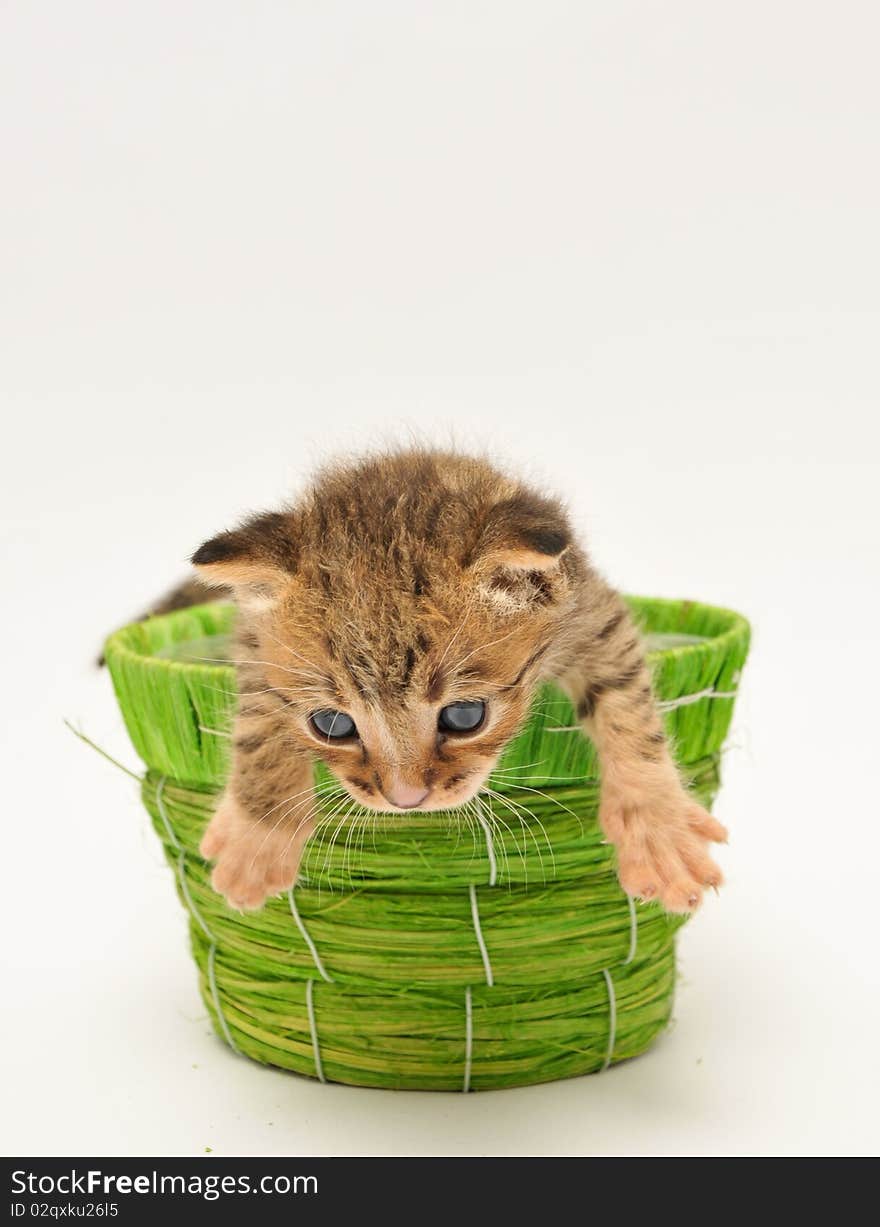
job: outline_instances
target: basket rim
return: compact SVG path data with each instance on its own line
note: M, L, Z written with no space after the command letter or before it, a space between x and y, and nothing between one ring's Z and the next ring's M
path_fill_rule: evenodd
M145 664L158 672L172 674L181 672L213 675L218 677L226 673L234 673L235 667L233 663L212 663L158 656L153 641L143 647L144 636L149 636L152 628L158 625L169 625L187 616L213 615L217 611L228 611L234 607L231 601L206 602L128 623L114 631L105 641L103 651L105 661L119 664L132 663Z
M169 625L185 616L211 616L220 611L230 611L234 605L230 602L217 601L204 603L126 624L115 631L106 639L103 650L105 661L113 660L116 665L137 664L169 675L181 672L219 678L235 672L235 664L198 662L157 655L149 632L157 625ZM750 634L750 624L743 614L729 608L687 598L652 597L627 595L626 599L639 624L639 614L650 607L709 613L726 625L717 633L705 636L695 643L652 649L645 654L650 662L658 658L682 660L699 657L708 650L716 651L731 644L741 636Z

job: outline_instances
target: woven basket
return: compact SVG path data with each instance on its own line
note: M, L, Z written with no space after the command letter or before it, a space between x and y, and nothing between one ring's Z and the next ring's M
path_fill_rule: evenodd
M682 922L653 904L635 906L617 885L612 849L603 844L597 822L597 763L560 691L549 685L541 691L525 730L510 744L489 783L494 792L466 824L447 815L373 816L368 823L330 822L309 843L299 884L256 914L238 914L213 892L197 846L227 771L236 681L232 666L205 662L225 655L234 614L231 606L206 605L126 627L108 639L106 658L130 737L146 768L141 791L186 908L202 996L217 1032L236 1051L259 1061L329 1081L373 1087L472 1090L531 1084L600 1070L645 1051L670 1018L675 974L674 934ZM695 603L633 598L630 603L647 639L655 692L677 755L700 801L709 805L719 785L719 759L749 641L748 623L736 613ZM331 777L317 764L318 783Z

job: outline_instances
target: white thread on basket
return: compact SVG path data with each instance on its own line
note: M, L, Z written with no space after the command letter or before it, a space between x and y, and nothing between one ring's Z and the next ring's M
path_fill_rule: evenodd
M214 943L216 939L196 907L191 895L185 872L185 852L181 850L178 858L177 869L180 888L190 912L203 931L210 942Z
M171 825L164 803L163 795L167 777L162 775L156 788L155 795L156 804L169 838L173 846L178 853L177 866L177 872L180 889L189 910L193 918L199 925L211 943L215 943L215 937L198 910L191 895L185 873L186 854Z
M609 1008L609 1035L607 1051L601 1070L606 1070L611 1063L616 1039L616 996L613 981L608 970L603 968L603 974L608 992Z
M465 997L465 1009L466 1037L464 1075L462 1089L465 1094L470 1091L472 1060L473 1032L472 1003L471 987L467 986Z
M179 852L181 851L181 845L172 827L165 808L163 798L164 789L167 781L167 777L163 775L160 779L155 790L155 799L157 807L172 846Z
M219 737L228 739L232 737L232 733L228 731L224 731L199 724L198 727L199 731L208 734Z
M306 993L306 1000L316 1074L321 1083L326 1082L323 1070L319 1045L313 997L313 979L308 979Z
M665 712L689 705L706 698L721 699L736 699L738 691L718 691L711 687L700 691L667 700L658 700L655 705L659 711ZM546 732L557 733L581 730L581 725L549 727Z
M173 830L164 805L163 794L167 778L162 776L156 788L155 796L157 807L172 845L178 851L177 872L180 889L190 914L200 927L210 943L207 964L208 983L218 1020L226 1042L235 1052L239 1050L232 1037L230 1029L222 1009L216 977L215 965L217 949L216 939L194 903L186 877L186 853Z
M637 948L638 928L637 914L634 901L632 897L628 895L626 896L629 907L630 917L630 941L629 950L626 958L623 963L624 966L632 962L635 956Z
M736 691L719 691L711 687L701 691L681 696L668 700L661 700L657 702L658 710L666 711L689 705L705 698L724 699L734 699L738 696Z
M491 963L481 927L475 884L470 884L469 889L472 918L475 932L484 967L487 985L492 987L494 983L493 973Z
M212 941L208 956L208 978L210 990L219 1022L225 1038L228 1044L237 1053L239 1050L232 1037L230 1029L222 1009L219 994L216 978L215 963L217 947L216 943Z
M329 983L334 982L325 969L314 942L307 929L301 917L294 899L294 888L290 888L288 895L290 910L300 932L311 954L316 967L322 978Z
M477 819L483 829L485 837L489 864L489 886L495 886L497 881L497 862L492 832L491 827L479 808L476 813Z

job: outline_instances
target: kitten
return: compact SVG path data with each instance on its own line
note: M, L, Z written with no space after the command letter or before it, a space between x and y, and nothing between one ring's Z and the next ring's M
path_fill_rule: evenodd
M295 882L303 848L314 826L313 759L320 757L358 804L382 812L435 811L461 805L479 792L502 750L522 725L539 682L552 678L569 694L601 761L601 828L616 848L621 885L634 897L659 899L670 912L688 912L699 904L705 886L719 886L722 874L706 852L707 840L725 840L725 829L689 797L673 764L652 695L642 645L623 600L598 575L575 538L561 506L476 458L413 449L328 468L295 506L259 516L202 544L191 559L204 583L233 589L239 610L236 651L240 692L229 782L201 843L202 854L216 862L211 883L237 909L254 909Z

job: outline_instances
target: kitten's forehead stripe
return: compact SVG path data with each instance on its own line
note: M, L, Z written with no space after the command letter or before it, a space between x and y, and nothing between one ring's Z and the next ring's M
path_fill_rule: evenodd
M516 676L507 688L512 689L519 685L527 672L534 665L545 655L549 648L550 644L544 644L529 656L520 669Z
M404 688L408 686L412 677L416 662L416 653L414 648L410 646L406 650L404 660L401 680L401 684Z

